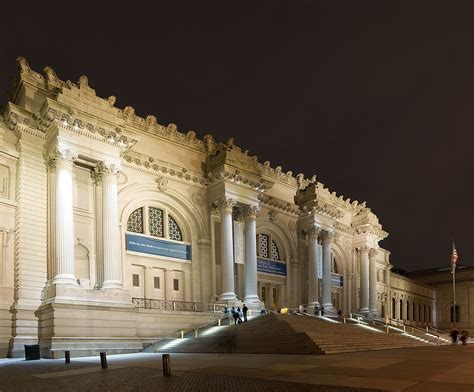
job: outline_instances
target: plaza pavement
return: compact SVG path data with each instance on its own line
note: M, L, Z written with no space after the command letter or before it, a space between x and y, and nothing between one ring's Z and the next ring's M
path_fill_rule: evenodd
M331 355L209 354L171 354L172 377L163 377L161 367L161 354L146 353L108 356L109 369L101 370L99 357L73 358L68 366L63 360L26 361L17 359L0 359L0 391L106 391L273 391L358 391L363 390L434 391L474 391L474 349L474 345L425 347Z

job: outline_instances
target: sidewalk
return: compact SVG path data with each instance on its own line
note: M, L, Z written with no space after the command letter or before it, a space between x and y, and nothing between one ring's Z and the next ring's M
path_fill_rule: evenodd
M456 346L426 347L319 356L303 355L171 354L172 378L162 377L161 354L128 354L108 357L109 369L101 370L99 357L73 358L68 366L61 360L24 361L20 360L0 360L0 391L50 391L54 390L75 391L121 391L150 390L161 391L336 391L381 390L426 391L474 391L474 345Z

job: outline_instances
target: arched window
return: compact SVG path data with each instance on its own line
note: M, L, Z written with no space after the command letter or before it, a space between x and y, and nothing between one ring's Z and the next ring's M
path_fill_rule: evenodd
M133 211L130 215L127 221L127 232L139 233L155 237L165 238L177 241L184 241L181 229L176 221L166 210L151 206L143 206Z
M453 304L450 308L450 321L451 323L456 322L460 322L460 306L458 305L457 304L454 308ZM455 320L454 322L454 318L455 316Z
M396 307L395 298L392 298L392 319L396 319Z
M181 230L175 220L170 216L168 216L168 224L169 238L176 241L182 241L182 234Z
M414 301L413 303L413 321L417 321L416 318L416 305Z
M267 234L263 233L259 233L257 236L257 254L259 257L271 259L281 261L281 254L278 246L271 236Z
M408 322L410 319L410 305L408 300L407 302L407 305L406 318Z
M400 313L399 314L399 319L402 320L403 318L403 303L402 299L400 299L399 308Z
M432 320L432 310L431 305L429 305L428 314L428 320L431 324Z
M134 210L130 215L127 222L127 231L132 232L139 233L143 233L143 208L139 208L135 210Z

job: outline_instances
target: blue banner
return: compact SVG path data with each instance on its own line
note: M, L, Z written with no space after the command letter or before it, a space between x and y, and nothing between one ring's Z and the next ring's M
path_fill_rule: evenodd
M169 241L162 239L153 238L130 234L126 234L126 250L136 252L179 259L184 260L191 260L191 245L187 244L182 244Z
M343 276L341 275L336 274L332 274L331 278L331 282L332 286L343 287Z
M267 273L285 276L287 275L287 267L285 263L282 263L258 258L257 261L257 271Z

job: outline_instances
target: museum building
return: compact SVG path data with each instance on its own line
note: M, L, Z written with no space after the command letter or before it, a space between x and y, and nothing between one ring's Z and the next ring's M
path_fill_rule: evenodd
M304 306L310 311L320 304L327 310L347 314L359 312L386 319L393 318L422 326L436 324L435 290L430 285L391 273L390 253L378 244L387 236L374 212L365 204L337 195L314 177L287 172L240 149L231 137L226 143L217 142L210 134L198 139L194 131L180 132L175 124L160 125L154 115L139 117L132 106L117 108L115 97L99 98L84 75L77 82L61 81L50 66L41 73L32 70L24 57L17 58L19 69L10 97L0 116L0 349L2 356L23 356L23 344L40 343L42 356L52 357L56 351L71 347L137 347L180 329L213 320L216 305L246 304L254 310Z

